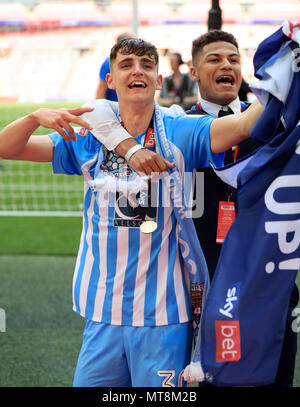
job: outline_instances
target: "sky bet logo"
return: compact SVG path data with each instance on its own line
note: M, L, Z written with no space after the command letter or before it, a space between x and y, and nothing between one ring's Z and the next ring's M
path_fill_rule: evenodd
M240 333L239 321L215 321L216 343L216 362L235 362L241 359Z
M227 296L223 308L220 308L219 311L221 314L229 318L233 318L233 317L232 313L233 309L237 307L239 294L240 288L240 283L236 283L233 287L228 289L227 294Z
M232 362L240 360L241 356L240 335L240 328L238 320L223 321L219 321L215 320L216 346L216 362ZM220 314L228 318L233 319L233 311L237 308L241 283L237 282L232 287L227 290L227 294L223 308L219 309Z

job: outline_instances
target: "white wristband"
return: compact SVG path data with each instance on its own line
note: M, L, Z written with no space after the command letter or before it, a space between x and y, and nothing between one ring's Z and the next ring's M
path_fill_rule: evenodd
M146 148L144 147L140 144L137 144L135 145L128 150L124 158L125 158L126 161L129 165L129 161L133 154L135 154L138 150Z

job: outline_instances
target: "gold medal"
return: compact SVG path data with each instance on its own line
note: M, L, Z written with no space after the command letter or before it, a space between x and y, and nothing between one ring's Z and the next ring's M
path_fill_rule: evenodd
M141 232L146 234L153 233L157 228L157 223L154 221L144 221L140 226L140 230Z

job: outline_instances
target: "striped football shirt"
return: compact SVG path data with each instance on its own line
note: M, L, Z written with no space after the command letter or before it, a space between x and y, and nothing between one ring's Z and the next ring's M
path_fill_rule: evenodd
M158 226L153 234L144 234L140 232L141 215L135 205L120 205L126 201L126 195L119 191L111 196L110 190L111 174L123 178L128 169L121 157L109 152L88 132L84 137L77 131L77 142L66 142L57 132L50 135L55 146L52 166L54 173L75 174L84 176L84 202L83 225L73 281L73 309L86 318L94 321L117 325L142 326L166 325L185 322L191 319L191 309L188 279L184 272L183 262L178 243L178 228L172 206L164 204L162 197L163 186L161 179L156 185L157 199L157 208L150 208L149 217L157 222ZM164 121L166 133L180 173L191 172L196 168L208 166L210 161L218 162L218 155L212 155L210 150L209 129L213 119L208 116L199 117L191 116L171 117L165 114ZM91 184L102 181L101 188L91 188ZM136 139L141 143L144 135Z

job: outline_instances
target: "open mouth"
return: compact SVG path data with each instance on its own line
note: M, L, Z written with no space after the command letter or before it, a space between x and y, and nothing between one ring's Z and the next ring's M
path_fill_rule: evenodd
M140 81L135 81L131 83L130 82L129 87L130 89L135 88L146 88L146 84Z
M217 78L216 83L218 83L234 85L234 78L232 76L226 75L222 75Z

